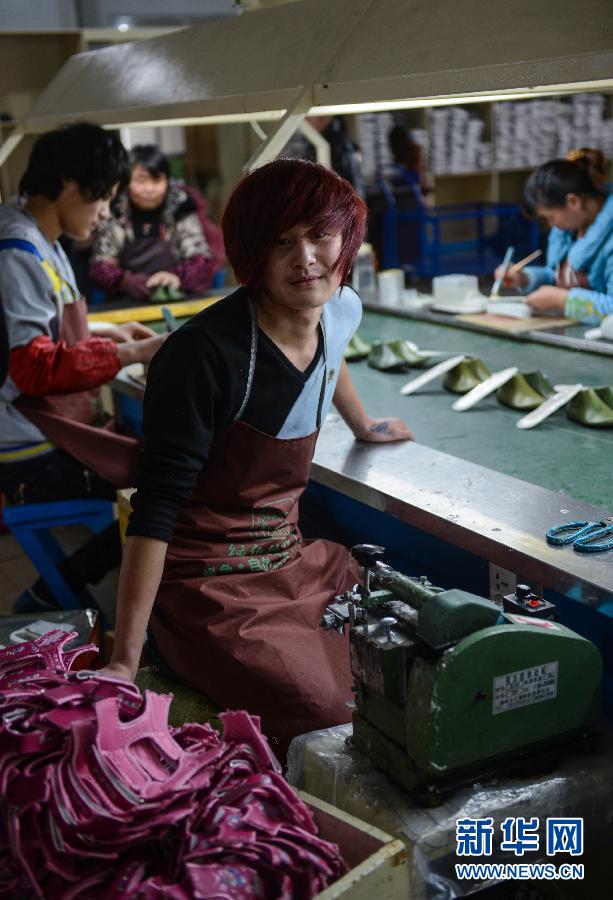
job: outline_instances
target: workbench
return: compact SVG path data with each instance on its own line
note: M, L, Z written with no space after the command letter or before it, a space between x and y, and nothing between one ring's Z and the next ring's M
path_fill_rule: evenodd
M456 396L444 390L441 378L408 398L400 395L400 387L422 371L417 369L398 373L383 373L371 368L363 361L349 365L352 377L369 412L373 415L398 415L408 423L419 443L493 470L600 507L613 507L613 429L585 428L568 419L562 409L536 429L523 431L515 427L521 414L502 406L492 395L467 413L456 413L451 408ZM613 356L606 355L608 342L601 342L598 352L580 352L560 346L459 328L453 317L428 313L428 321L365 310L359 333L367 341L408 338L424 349L446 350L479 356L492 371L515 365L524 372L540 369L552 383L580 382L588 386L613 385ZM89 319L122 322L136 319L159 331L166 329L159 306L152 305L100 311L95 308ZM204 298L168 304L180 323L218 299L219 294ZM579 334L580 326L573 326L568 331Z
M587 428L569 420L562 409L533 430L522 431L515 426L522 414L499 404L494 394L463 414L451 410L457 396L442 388L442 377L411 396L400 395L400 387L422 370L393 373L378 372L363 361L350 364L351 375L363 401L371 415L399 415L408 423L419 443L501 473L601 506L613 506L613 429ZM613 358L462 329L366 311L358 334L366 341L408 338L422 349L448 350L480 357L492 372L516 365L522 373L540 369L554 383L582 383L588 386L613 385Z
M559 620L595 642L604 657L605 711L613 718L613 553L581 555L569 547L550 547L544 536L549 526L576 519L601 520L613 508L613 430L589 429L567 419L561 410L534 430L522 431L515 427L520 414L500 405L493 396L465 414L450 409L455 398L436 381L409 398L399 394L400 387L419 372L382 373L361 362L351 364L351 375L371 416L400 415L413 429L416 442L384 445L358 443L334 410L326 419L317 444L309 487L303 501L305 534L331 537L348 545L365 541L380 543L388 548L386 560L398 570L427 577L444 587L458 587L484 596L511 593L517 581L529 583L556 604ZM586 386L613 383L613 366L609 357L542 345L366 311L359 332L368 341L407 337L424 348L476 354L493 370L516 364L522 372L540 368L553 382L581 380ZM138 418L143 389L121 373L113 384L117 398L131 406L131 416Z

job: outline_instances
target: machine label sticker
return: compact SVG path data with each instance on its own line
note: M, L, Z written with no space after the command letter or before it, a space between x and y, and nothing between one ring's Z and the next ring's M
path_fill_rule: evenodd
M518 624L535 626L547 629L559 630L559 626L550 620L542 619L515 614L508 614L507 618Z
M494 715L557 697L558 667L558 662L556 661L509 673L493 679L493 707L492 711Z

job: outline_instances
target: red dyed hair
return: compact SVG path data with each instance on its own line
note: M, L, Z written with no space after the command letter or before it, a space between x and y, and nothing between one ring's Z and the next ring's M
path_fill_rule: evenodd
M278 159L254 170L239 183L228 200L222 219L222 227L227 255L239 283L254 288L261 288L263 273L268 255L281 235L287 230L302 223L312 232L325 232L342 235L342 248L333 270L340 272L342 283L346 281L364 236L367 210L364 203L348 181L329 169L306 160Z

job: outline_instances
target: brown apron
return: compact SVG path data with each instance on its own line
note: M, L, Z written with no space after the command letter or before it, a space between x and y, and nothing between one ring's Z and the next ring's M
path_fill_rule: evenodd
M178 265L179 260L173 252L168 241L161 237L154 238L144 237L127 241L120 257L120 268L134 272L151 275L161 271L171 271Z
M257 341L255 314L252 309L254 332L247 394L235 420L212 445L209 459L188 505L181 510L151 618L152 635L163 658L181 679L206 693L221 707L242 708L261 716L263 729L278 754L283 756L292 737L308 731L348 722L352 716L348 640L318 627L324 606L338 593L355 584L356 573L346 548L326 540L304 541L298 528L298 502L307 484L317 433L294 439L272 438L240 420L249 394Z
M117 488L131 486L134 482L138 452L140 445L138 439L114 432L112 419L105 423L98 389L69 394L39 397L21 396L15 403L20 412L38 427L48 439L66 451L85 466L110 482ZM59 338L71 346L90 337L87 321L86 299L82 297L64 305L62 312Z

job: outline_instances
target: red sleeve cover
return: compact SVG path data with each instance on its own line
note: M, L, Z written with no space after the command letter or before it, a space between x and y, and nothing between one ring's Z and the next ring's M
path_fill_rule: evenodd
M13 348L10 353L9 374L17 387L22 393L32 396L72 393L97 387L112 379L121 367L115 342L107 338L91 337L70 347L63 341L54 342L47 336L39 336L26 345Z

